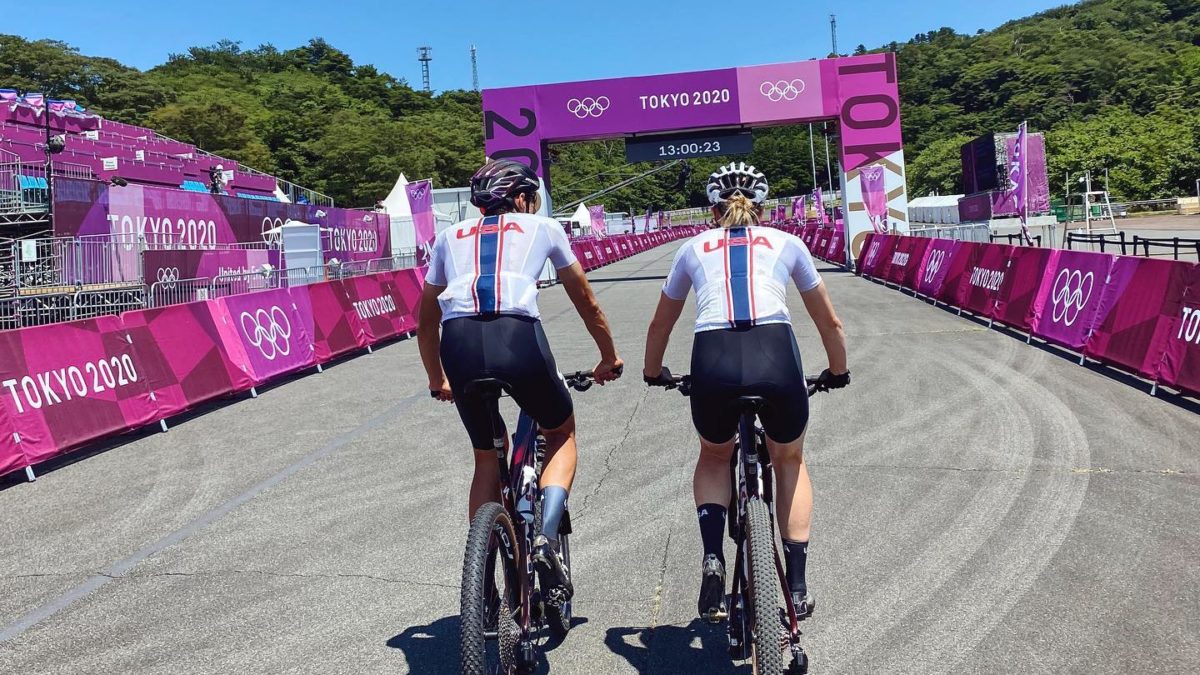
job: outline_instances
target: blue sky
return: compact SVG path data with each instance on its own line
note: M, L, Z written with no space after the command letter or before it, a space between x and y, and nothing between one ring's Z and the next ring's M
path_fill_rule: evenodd
M229 37L248 48L269 42L281 49L292 48L318 35L352 56L356 63L370 63L419 87L418 45L433 46L432 81L434 89L470 88L469 45L477 44L482 88L671 72L800 60L827 55L830 49L829 14L838 14L839 48L845 54L859 44L874 47L944 26L969 33L1066 3L1062 0L1007 0L1003 2L966 2L959 0L758 1L666 0L577 0L510 2L299 0L279 2L213 0L158 2L122 0L56 0L44 6L16 0L0 0L0 33L64 40L89 55L106 56L143 69L162 63L169 54ZM499 14L518 7L529 8L522 16ZM754 9L755 13L740 20L735 12Z

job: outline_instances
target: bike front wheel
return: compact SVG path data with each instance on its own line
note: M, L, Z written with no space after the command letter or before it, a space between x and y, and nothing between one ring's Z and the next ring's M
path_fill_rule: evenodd
M460 615L461 621L461 672L465 675L506 675L517 672L520 616L519 581L516 564L517 556L515 531L510 517L501 504L493 502L478 508L469 530L462 574Z
M774 534L767 504L757 498L751 498L747 504L746 513L746 534L748 583L751 625L751 639L753 672L759 675L778 675L784 672L784 659L783 630L779 613L780 599L780 582L775 563Z

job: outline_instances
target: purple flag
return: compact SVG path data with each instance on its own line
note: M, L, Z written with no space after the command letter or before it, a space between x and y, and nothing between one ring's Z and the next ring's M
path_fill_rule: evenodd
M885 180L885 169L880 164L862 167L859 176L863 202L870 221L875 232L884 234L887 230L887 200Z
M597 205L588 207L591 223L592 234L596 236L602 237L606 236L605 215L605 210L603 205Z
M432 191L431 180L427 179L410 183L406 187L406 192L410 207L414 226L416 247L418 251L417 258L418 266L426 264L431 256L433 243L436 237L435 224L432 208Z
M0 102L10 103L18 100L18 92L14 89L0 89Z
M1012 155L1009 159L1009 171L1010 189L1014 196L1014 201L1021 219L1022 234L1027 244L1032 245L1027 223L1028 211L1028 166L1027 162L1028 146L1027 122L1023 122L1019 128L1017 139Z
M29 105L37 107L43 106L45 101L43 94L39 93L26 93L24 97L24 102Z
M645 219L643 232L647 234L650 230L650 224L652 216L652 206L648 207Z
M657 223L657 228L655 229L662 230L664 227L665 215L664 211L660 210L658 214Z
M815 188L815 205L817 212L818 225L824 225L826 222L826 218L824 208L822 191L820 187Z

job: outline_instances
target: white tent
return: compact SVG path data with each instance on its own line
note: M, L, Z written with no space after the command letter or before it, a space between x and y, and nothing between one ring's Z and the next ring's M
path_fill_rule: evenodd
M406 190L408 181L402 172L389 194L382 202L385 211L388 215L390 224L392 255L397 255L404 251L410 251L416 248L415 228L413 224L411 208Z
M579 225L581 229L590 229L591 223L591 219L590 212L585 204L580 203L575 211L569 220Z
M964 195L932 195L914 199L909 202L908 206L910 222L942 225L947 224L958 224L960 220L958 210L958 201Z
M411 218L411 209L406 191L406 187L409 183L403 173L401 173L389 194L382 202L386 212L392 216L401 216Z

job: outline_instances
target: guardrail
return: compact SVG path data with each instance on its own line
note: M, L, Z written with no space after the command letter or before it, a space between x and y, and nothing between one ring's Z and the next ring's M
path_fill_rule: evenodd
M1192 249L1196 254L1198 260L1200 260L1200 239L1193 239L1176 237L1168 238L1144 238L1134 234L1132 243L1134 254L1151 258L1150 247L1172 248L1173 260L1180 260L1180 249Z
M147 300L145 287L137 287L108 290L16 296L0 299L0 330L6 330L57 323L108 315L117 315L123 312L145 308Z
M1087 244L1093 247L1098 243L1100 252L1106 252L1106 246L1119 246L1122 254L1127 254L1127 242L1124 230L1116 233L1099 233L1093 234L1087 233L1067 232L1066 246L1067 250L1075 250L1075 244Z
M909 234L914 236L986 243L990 242L991 232L990 227L985 223L915 229L910 229Z
M1016 233L1014 234L990 234L989 243L993 243L997 241L1003 241L1009 245L1027 245L1023 234ZM1042 243L1043 239L1042 235L1036 235L1031 237L1035 247L1042 247Z

